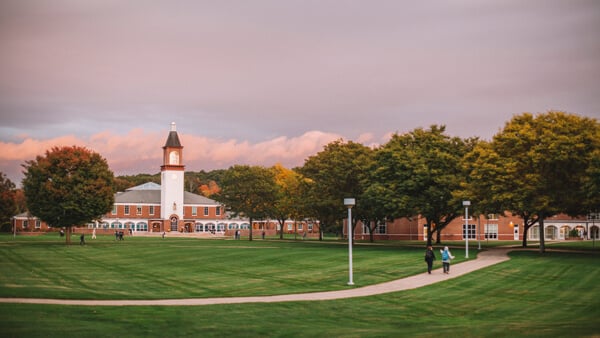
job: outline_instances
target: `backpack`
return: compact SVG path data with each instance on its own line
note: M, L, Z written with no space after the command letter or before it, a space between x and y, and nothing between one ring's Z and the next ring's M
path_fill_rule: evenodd
M449 260L449 255L448 251L443 251L442 255L442 259L445 260Z
M433 251L429 250L427 250L425 254L425 260L429 260L433 259Z

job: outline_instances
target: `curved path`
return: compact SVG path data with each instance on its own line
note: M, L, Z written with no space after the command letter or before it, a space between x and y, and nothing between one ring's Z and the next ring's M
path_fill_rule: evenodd
M424 273L405 278L378 284L344 290L281 295L244 297L208 298L178 299L144 300L72 300L28 298L0 298L0 303L54 304L61 305L108 306L193 306L219 304L254 303L324 300L328 300L368 296L417 288L453 278L508 260L507 252L512 249L491 249L479 253L477 259L451 265L450 274L443 274L442 269L436 269L430 274Z

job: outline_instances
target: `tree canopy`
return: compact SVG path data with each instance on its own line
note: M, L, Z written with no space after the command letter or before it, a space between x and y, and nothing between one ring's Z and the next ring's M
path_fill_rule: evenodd
M459 138L445 135L445 126L432 125L429 129L418 128L408 133L400 135L396 134L377 152L376 161L376 167L373 172L373 179L376 184L375 189L385 197L379 202L384 204L384 211L390 219L402 217L422 216L426 220L428 232L427 241L430 246L433 233L437 233L437 242L440 243L440 234L443 228L459 215L461 211L461 203L453 195L465 178L460 165L463 156L467 150L467 143Z
M10 223L10 218L15 215L17 210L16 195L15 185L4 173L0 172L0 228L5 229Z
M70 237L71 227L76 227L100 218L111 210L114 200L113 184L114 176L105 159L98 154L82 147L74 146L70 147L55 147L45 153L45 156L37 156L35 160L28 161L23 165L25 176L22 183L28 209L34 215L53 227L65 227L67 231L66 242L70 244Z
M249 218L250 225L249 240L253 241L252 226L253 220L260 219L264 219L272 215L273 209L277 196L277 190L273 171L261 166L238 165L234 165L227 170L223 175L221 183L221 191L214 195L218 201L224 204L233 212Z
M358 199L368 186L368 170L372 165L374 150L361 144L350 141L337 140L326 145L323 150L315 155L309 157L299 171L307 180L303 188L308 204L308 210L320 220L322 226L330 226L343 219L346 209L343 203L344 198L352 197ZM361 209L358 200L354 215L357 219L361 219Z
M527 113L515 116L507 123L502 131L495 135L491 143L478 146L467 157L474 160L470 174L471 180L467 190L479 199L481 203L487 210L508 211L523 218L525 222L524 226L523 245L526 246L527 234L530 227L537 223L539 227L540 251L544 252L544 218L561 213L575 216L587 214L599 200L592 198L599 193L592 174L597 173L597 156L600 148L600 126L596 120L562 112L552 111L547 113L534 115Z

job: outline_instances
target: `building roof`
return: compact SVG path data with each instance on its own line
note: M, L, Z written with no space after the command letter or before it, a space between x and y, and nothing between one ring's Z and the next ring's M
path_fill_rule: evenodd
M161 190L161 185L153 182L148 182L137 186L126 189L126 191L133 190Z
M148 182L128 189L126 191L115 194L115 203L126 204L154 204L161 205L161 185L152 182ZM184 192L184 205L221 205L217 201L207 198L207 197L189 192Z

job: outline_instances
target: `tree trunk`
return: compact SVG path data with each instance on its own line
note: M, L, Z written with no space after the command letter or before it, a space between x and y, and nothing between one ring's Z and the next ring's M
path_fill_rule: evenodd
M280 240L283 240L283 234L285 222L285 220L278 220L278 221L280 224Z
M530 227L525 224L524 223L523 238L522 243L522 247L525 248L527 247L527 236L529 228Z
M544 253L545 251L545 243L544 232L545 234L544 227L544 217L541 213L538 221L539 225L540 245L540 253Z
M436 231L436 244L441 244L441 230L439 229L437 230Z
M66 227L66 245L71 245L71 239L72 227Z
M428 220L426 225L427 231L427 247L431 246L432 244L432 236L431 225L429 221Z
M250 224L249 229L249 241L252 241L253 239L253 220L251 216L249 219Z

